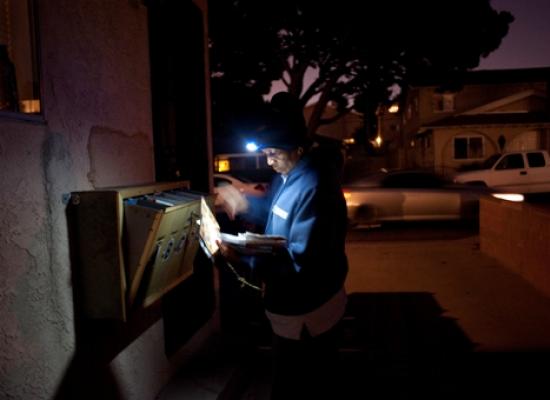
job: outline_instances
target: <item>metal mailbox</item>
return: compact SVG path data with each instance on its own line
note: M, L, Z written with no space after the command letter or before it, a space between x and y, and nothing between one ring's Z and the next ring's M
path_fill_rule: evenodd
M199 227L201 198L205 197L207 203L212 204L211 196L190 191L188 181L173 182L76 192L72 192L70 206L72 210L74 250L78 261L78 290L82 311L88 318L106 318L126 320L132 309L146 307L157 301L167 292L192 274L194 258L199 247Z

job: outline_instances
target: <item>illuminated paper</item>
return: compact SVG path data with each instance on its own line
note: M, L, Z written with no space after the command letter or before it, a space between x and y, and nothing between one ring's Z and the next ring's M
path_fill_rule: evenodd
M217 241L221 240L220 235L220 227L214 215L203 197L201 200L201 214L199 234L201 238L201 243L210 257L218 252L219 248Z

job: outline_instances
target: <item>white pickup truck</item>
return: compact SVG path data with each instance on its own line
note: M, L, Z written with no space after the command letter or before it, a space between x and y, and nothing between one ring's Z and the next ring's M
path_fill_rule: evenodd
M527 193L541 193L550 192L550 156L546 150L531 150L527 151L522 151L508 152L501 154L497 154L487 159L484 164L485 168L479 170L457 173L454 177L455 182L477 185L484 185L504 192Z

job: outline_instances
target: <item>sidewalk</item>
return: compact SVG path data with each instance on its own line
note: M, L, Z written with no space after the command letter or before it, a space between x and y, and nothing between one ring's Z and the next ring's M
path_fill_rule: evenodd
M347 249L350 265L350 272L347 282L348 293L420 293L431 296L441 309L441 316L452 319L472 343L474 351L523 351L543 349L550 349L550 298L546 297L518 275L508 270L493 259L479 252L479 239L476 235L452 240L430 240L401 242L349 243Z
M341 348L341 373L342 399L368 398L375 399L458 399L473 395L486 395L490 398L514 394L523 399L548 398L550 391L546 379L550 371L550 298L544 296L518 275L511 272L480 252L476 234L455 239L348 242L347 250L350 263L350 271L346 286L349 294L348 312L343 323L344 338ZM269 399L269 351L260 345L257 351L239 358L211 357L201 379L189 383L189 377L198 371L191 369L175 378L157 400L192 399ZM197 395L196 382L208 383L217 382L217 388ZM268 343L268 338L259 338L257 343ZM179 384L179 393L172 390ZM182 385L182 380L187 380L188 385Z

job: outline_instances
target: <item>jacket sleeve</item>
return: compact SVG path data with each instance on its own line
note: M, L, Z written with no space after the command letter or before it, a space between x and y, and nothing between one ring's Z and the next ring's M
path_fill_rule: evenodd
M302 193L299 204L295 211L292 224L290 230L288 241L288 250L296 271L299 272L309 257L309 254L314 248L312 241L315 237L314 232L316 226L318 222L318 191L314 188L310 188Z

